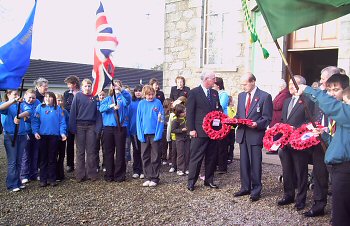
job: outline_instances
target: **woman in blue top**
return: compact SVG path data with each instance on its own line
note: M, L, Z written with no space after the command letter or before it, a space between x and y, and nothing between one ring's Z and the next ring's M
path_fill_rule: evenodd
M31 113L29 108L23 104L20 105L21 112L17 117L17 110L18 106L17 102L19 98L17 90L7 90L5 97L6 102L2 102L0 105L1 121L3 126L4 132L4 145L6 150L8 167L7 172L6 185L8 190L15 192L20 191L24 186L21 182L20 177L22 156L27 140L27 135L24 120L23 118L28 117ZM14 146L12 146L12 142L14 138L16 124L18 124L18 134Z
M135 86L134 91L132 97L132 101L129 107L129 131L131 142L133 149L133 173L132 177L136 179L137 178L143 179L144 177L141 158L141 144L139 140L137 138L136 119L137 113L137 108L139 104L139 103L142 99L142 85L139 85Z
M43 187L47 186L48 182L52 186L57 186L56 177L57 155L59 141L61 138L64 142L66 139L66 124L63 111L60 106L57 106L57 102L55 94L51 92L47 92L44 97L44 103L40 104L36 109L34 118L32 123L32 127L35 138L39 141L40 169L40 186Z
M143 88L142 93L145 99L141 100L138 106L137 113L136 124L137 132L137 136L141 143L141 152L143 168L145 177L145 181L142 186L147 187L155 187L159 182L159 176L161 161L160 145L161 145L162 134L164 129L164 112L162 104L159 99L155 98L156 91L149 85L145 85Z
M114 80L108 96L101 102L99 110L102 114L104 133L103 137L104 139L104 162L106 171L105 174L105 180L110 182L112 181L121 182L125 181L126 170L125 149L126 145L127 127L129 122L128 115L128 106L131 101L131 97L130 93L122 88L122 84L120 80ZM119 116L119 120L117 120L118 114Z

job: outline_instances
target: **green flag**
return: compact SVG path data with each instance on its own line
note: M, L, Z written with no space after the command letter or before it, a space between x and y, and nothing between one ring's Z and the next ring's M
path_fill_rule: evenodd
M274 40L301 28L326 22L350 13L350 0L256 0L258 5Z

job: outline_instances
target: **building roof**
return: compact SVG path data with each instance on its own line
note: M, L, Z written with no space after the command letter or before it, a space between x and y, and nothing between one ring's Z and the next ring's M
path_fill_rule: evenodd
M46 78L49 82L49 86L56 87L67 87L63 80L67 77L71 75L75 75L79 77L81 82L84 78L88 78L92 80L91 74L93 65L76 63L62 62L30 59L30 65L24 77L25 81L25 85L32 86L33 83L37 78L42 77ZM141 69L132 68L116 67L115 70L115 77L119 79L123 82L123 85L129 85L130 87L134 87L138 84L140 84L140 78L143 84L147 84L151 78L156 78L161 86L163 82L163 72L161 71Z

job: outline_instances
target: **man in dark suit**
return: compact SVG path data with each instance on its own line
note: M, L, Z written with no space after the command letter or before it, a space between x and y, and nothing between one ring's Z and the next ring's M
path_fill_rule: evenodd
M217 149L215 140L211 140L204 131L202 127L204 117L210 112L216 110L222 110L219 100L218 92L212 88L215 81L215 73L210 71L208 72L202 72L201 77L201 85L191 90L189 94L188 100L186 105L187 127L191 137L188 183L187 187L189 191L194 191L194 185L198 179L203 158L205 158L205 178L204 185L213 188L218 188L218 186L214 184L213 180L214 176L214 172L216 167Z
M296 150L288 145L281 150L279 150L279 155L282 166L284 195L282 199L276 203L280 206L287 205L293 203L295 198L295 209L300 210L305 209L305 205L307 190L308 168L308 163L310 158L310 154L308 150ZM289 90L293 97L287 99L283 105L282 114L282 122L291 125L296 128L297 128L306 123L310 122L310 117L306 115L305 106L306 104L309 108L310 112L313 112L314 106L313 102L305 96L298 97L297 91L291 79L289 85ZM305 78L299 75L295 75L294 77L298 85L301 84L306 84ZM296 197L295 196L295 187L298 191Z
M240 191L234 194L235 197L250 194L251 201L256 201L260 199L262 187L261 179L262 169L262 148L263 142L262 142L266 129L271 121L273 108L272 99L271 95L266 92L259 89L255 84L256 80L255 76L249 72L241 78L241 82L244 92L241 92L238 96L238 104L237 113L235 117L239 119L250 119L253 121L252 125L239 125L236 134L236 140L240 145L240 172L241 186Z

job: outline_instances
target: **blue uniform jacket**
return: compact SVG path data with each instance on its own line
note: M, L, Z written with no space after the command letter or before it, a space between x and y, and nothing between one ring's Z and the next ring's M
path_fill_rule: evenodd
M320 90L315 90L310 87L307 87L304 92L305 93L311 95L318 103L321 110L328 116L329 116L336 121L336 131L332 139L328 139L330 142L325 155L325 164L336 164L350 161L350 106L339 101Z
M28 134L32 134L32 129L31 125L32 119L33 117L34 119L36 107L40 104L42 103L40 102L37 98L34 103L30 104L26 102L22 103L27 106L31 109L31 113L29 117L27 117L26 121L25 119L25 124L26 130Z
M142 99L135 99L137 100L133 100L129 106L129 131L130 135L137 135L136 120L137 115L137 111L138 105L141 100Z
M66 136L67 129L66 122L63 110L60 106L57 106L57 109L54 109L54 106L44 105L46 104L42 104L38 105L35 112L35 116L32 121L32 126L33 134L37 133L41 135L55 135L60 136L58 135L65 134Z
M103 126L118 126L116 118L115 110L111 108L110 109L110 105L114 103L114 96L107 96L100 104L99 110L102 114ZM123 90L120 94L116 96L118 105L120 106L119 111L118 109L119 115L119 119L122 127L127 127L129 122L128 115L128 105L129 105L131 101L131 97L130 93L125 90Z
M4 110L0 110L1 116L1 122L3 126L4 132L4 134L7 134L14 135L15 129L14 118L16 117L17 113L17 108L18 104L12 104L9 108ZM25 123L23 118L21 118L18 131L18 135L25 135L27 134L25 126ZM21 111L20 109L21 113L26 111L30 113L31 115L31 109L27 106L23 104L20 105ZM3 101L0 105L4 103Z
M136 121L137 135L138 139L142 142L146 142L145 135L150 134L155 134L154 141L158 141L162 139L162 136L164 128L164 112L162 104L159 99L155 99L152 101L148 101L144 99L140 101L140 102L137 109L137 116Z

